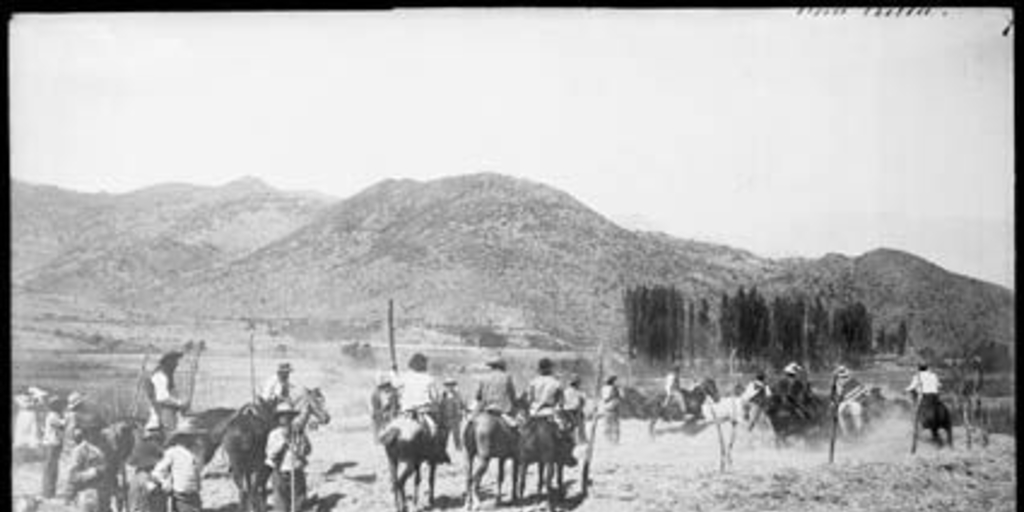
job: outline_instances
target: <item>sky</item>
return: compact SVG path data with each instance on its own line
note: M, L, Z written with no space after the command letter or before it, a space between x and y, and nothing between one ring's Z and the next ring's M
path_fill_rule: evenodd
M601 214L626 225L742 248L767 257L819 257L829 252L857 255L882 246L913 252L950 270L1014 288L1013 32L1002 36L1012 13L999 9L935 10L929 17L875 17L853 8L841 16L802 16L794 10L472 10L440 9L365 13L233 13L15 15L10 26L11 173L14 178L83 191L126 192L165 181L218 186L243 176L256 176L278 189L318 191L344 199L385 178L429 179L485 171L521 177L563 189Z

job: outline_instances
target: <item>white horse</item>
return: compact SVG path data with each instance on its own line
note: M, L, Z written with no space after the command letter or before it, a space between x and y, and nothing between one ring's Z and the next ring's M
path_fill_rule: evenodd
M840 403L837 410L841 434L845 437L858 437L863 434L866 421L866 413L864 405L858 401L854 400L847 400Z

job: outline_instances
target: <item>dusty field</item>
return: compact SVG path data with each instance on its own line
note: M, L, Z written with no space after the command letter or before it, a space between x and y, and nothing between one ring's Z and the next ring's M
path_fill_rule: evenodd
M648 437L645 424L634 420L623 423L622 444L616 447L598 440L593 471L594 484L590 498L579 501L579 469L566 470L570 499L563 507L596 512L682 510L704 511L837 510L1016 510L1016 446L1013 437L993 435L989 447L966 450L963 430L955 430L957 448L940 450L923 440L916 456L910 456L910 422L897 418L875 429L861 444L838 443L835 465L827 465L827 451L799 446L778 450L762 434L738 437L732 470L722 475L718 470L718 444L714 428L690 436L668 426L655 441ZM335 421L311 435L314 446L309 478L318 512L358 510L367 512L392 509L383 449L372 442L366 403L376 370L387 367L387 353L378 348L372 360L357 362L341 357L339 343L301 343L257 337L257 386L285 359L296 366L295 381L324 389ZM78 354L50 349L56 343L49 335L15 329L12 384L39 384L58 389L85 388L101 399L128 398L142 358L140 354ZM141 339L158 339L161 348L179 345L186 339L221 339L233 342L211 343L201 362L194 402L197 409L240 405L250 398L248 335L236 327L185 328L127 329ZM464 390L473 382L484 356L474 350L428 349L434 373L456 376ZM205 508L222 512L235 511L236 493L222 462L217 458L208 468L203 493ZM462 456L452 450L454 464L438 470L436 510L463 507L464 471ZM27 462L13 466L13 495L33 494L39 489L40 462ZM517 378L535 363L538 351L507 351ZM493 508L494 467L484 479L484 508ZM68 508L46 502L40 511L66 512ZM399 359L405 361L416 346L399 347ZM535 502L501 510L526 511L539 506ZM568 363L579 356L564 353L557 356ZM285 351L275 348L284 341L288 345Z

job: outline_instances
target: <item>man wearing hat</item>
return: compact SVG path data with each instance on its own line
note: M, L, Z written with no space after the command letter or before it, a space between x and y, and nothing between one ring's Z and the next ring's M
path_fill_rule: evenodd
M200 494L201 488L201 471L203 466L196 454L196 444L198 437L204 432L196 427L190 419L185 419L171 432L167 442L168 446L154 468L153 475L165 492L170 494L172 507L171 512L201 512L202 506Z
M907 392L920 397L922 409L927 403L924 401L938 401L938 398L941 385L939 378L934 372L930 371L927 363L921 362L918 367L918 373L915 374L910 384L906 389Z
M275 404L284 401L290 401L293 396L294 387L289 378L292 371L292 366L287 362L279 364L276 374L267 381L260 396L265 401Z
M578 375L572 375L569 380L569 385L564 389L563 402L563 407L571 423L575 427L576 437L576 442L581 443L587 442L584 416L584 411L586 403L586 395L580 388L582 378Z
M276 426L268 435L266 447L266 465L272 469L273 507L276 512L294 512L292 506L293 502L300 511L306 496L306 481L304 469L311 450L311 443L305 433L293 428L293 421L300 412L287 401L281 401L275 409Z
M748 429L752 430L761 418L763 413L762 409L753 399L762 393L766 399L771 396L771 390L766 381L766 375L763 370L759 370L756 374L754 380L750 381L744 389L741 395L741 400L744 405L744 419L749 421Z
M186 401L178 397L174 379L174 376L178 363L184 354L179 351L173 351L163 355L150 379L152 390L151 403L152 407L150 419L148 423L158 425L164 433L176 430L179 413L186 411L189 405Z
M539 417L548 418L554 422L562 438L559 445L565 449L562 455L564 461L572 468L576 463L572 455L573 442L570 423L565 417L563 410L564 400L564 394L562 383L552 375L554 366L552 361L547 357L540 359L538 366L538 376L531 380L528 386L529 412L531 417Z
M64 450L69 453L76 444L73 438L74 428L79 418L84 416L88 416L100 422L102 427L102 422L96 408L88 403L86 394L78 391L72 391L67 398L67 404L65 416L65 437Z
M489 412L500 416L511 426L516 426L516 421L512 416L514 399L516 395L512 377L506 372L507 364L501 357L494 357L486 363L490 370L481 380L478 385L474 397L476 401L475 412Z
M604 430L606 438L614 444L618 444L620 437L620 430L619 413L621 401L621 392L616 384L617 380L616 376L612 375L607 378L601 392L601 396L600 413L604 420Z
M458 426L461 425L463 414L466 408L466 405L457 388L457 382L454 378L450 377L445 379L444 384L444 389L442 393L442 409L443 421L449 428L449 433L453 439L456 450L462 451L462 440Z
M835 378L835 387L831 392L837 412L841 416L849 416L858 421L864 418L864 407L863 403L868 396L869 389L853 377L849 369L843 365L839 365L833 373Z
M68 499L73 502L81 512L107 512L103 504L109 504L110 489L106 489L108 480L107 474L108 468L106 456L100 447L100 432L103 425L96 414L82 414L77 418L71 434L75 445L71 451L68 475Z
M408 366L411 371L398 375L393 378L398 394L400 408L402 412L424 424L431 438L436 440L438 444L438 461L442 463L450 462L442 439L438 438L439 428L438 428L441 397L441 392L435 380L428 372L428 359L421 353L415 353L409 360Z
M806 405L809 390L805 382L801 377L802 369L796 362L791 362L783 369L784 377L779 383L778 387L780 394L793 408L797 416L807 420L811 415Z
M155 478L152 473L154 467L162 459L162 451L157 443L143 440L135 445L131 454L126 463L129 467L130 476L128 482L128 512L166 512L166 497L160 490L160 484Z

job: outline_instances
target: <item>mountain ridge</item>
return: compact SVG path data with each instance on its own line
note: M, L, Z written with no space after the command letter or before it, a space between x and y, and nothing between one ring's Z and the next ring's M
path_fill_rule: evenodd
M884 329L907 318L913 336L942 349L982 338L1012 345L1014 292L998 285L955 274L908 252L883 247L853 257L830 253L820 258L764 258L745 250L622 227L561 190L536 182L490 172L428 180L386 179L340 201L317 201L301 194L284 193L255 178L240 178L220 187L150 188L85 200L93 225L81 229L89 243L56 245L59 255L21 280L31 290L50 293L86 293L114 303L128 302L179 315L272 316L331 318L360 323L380 321L380 304L390 297L403 304L406 322L428 325L482 325L540 331L574 344L587 344L623 332L620 290L634 284L673 284L690 298L703 297L714 305L722 293L753 285L772 294L800 292L822 295L838 301L863 301ZM105 268L113 261L139 268L122 275ZM30 217L22 211L32 196L15 202L15 220ZM280 221L266 236L255 236L271 224L267 219ZM213 229L204 222L220 218L228 219Z

